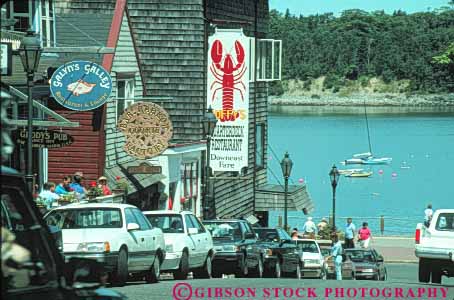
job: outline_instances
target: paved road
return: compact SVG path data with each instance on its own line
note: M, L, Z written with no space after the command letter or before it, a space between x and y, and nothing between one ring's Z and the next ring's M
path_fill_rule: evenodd
M130 283L124 287L115 289L127 295L129 300L168 299L186 300L191 299L230 299L241 300L245 299L252 300L259 299L263 300L280 299L294 300L303 299L397 299L401 290L403 298L418 298L418 292L422 293L420 299L441 299L454 300L454 279L443 277L443 285L417 284L417 264L388 264L389 281L385 282L367 281L340 281L330 280L326 281L318 280L300 280L283 278L278 280L265 278L261 279L246 279L228 278L222 279L178 281L166 279L157 284L145 284L141 282ZM182 296L178 298L173 298L173 293ZM377 298L374 293L381 293ZM429 298L429 291L433 297ZM193 297L188 297L191 292ZM443 298L445 292L447 297ZM363 298L361 293L365 293ZM236 292L238 297L234 297ZM415 297L411 294L413 292Z

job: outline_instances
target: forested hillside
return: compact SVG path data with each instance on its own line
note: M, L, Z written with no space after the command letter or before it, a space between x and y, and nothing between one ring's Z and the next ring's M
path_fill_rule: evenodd
M339 17L329 14L306 16L294 16L288 10L284 15L273 9L270 13L270 37L283 40L283 82L276 82L272 87L272 94L282 94L285 90L286 82L291 79L304 80L308 86L313 79L324 77L323 88L336 93L342 87L354 81L367 86L370 78L379 78L386 83L401 80L406 80L405 92L441 93L454 92L454 9L446 7L437 11L408 14L402 11L397 11L392 14L386 14L382 10L370 13L360 10L345 10Z

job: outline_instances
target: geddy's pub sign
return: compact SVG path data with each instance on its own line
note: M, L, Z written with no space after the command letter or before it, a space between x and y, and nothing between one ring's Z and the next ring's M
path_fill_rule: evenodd
M59 67L54 73L51 79L50 86L51 93L56 101L68 109L80 111L86 111L94 109L104 104L110 96L112 89L112 81L109 73L101 66L93 62L85 61L71 61Z

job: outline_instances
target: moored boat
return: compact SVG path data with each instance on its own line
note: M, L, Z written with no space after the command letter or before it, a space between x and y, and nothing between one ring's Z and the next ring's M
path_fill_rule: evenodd
M370 177L373 173L374 172L366 172L362 171L360 172L355 172L348 174L344 175L347 177L362 178L366 177Z
M374 165L389 164L392 160L392 158L388 158L386 157L382 158L378 158L370 157L364 160L363 159L363 164Z

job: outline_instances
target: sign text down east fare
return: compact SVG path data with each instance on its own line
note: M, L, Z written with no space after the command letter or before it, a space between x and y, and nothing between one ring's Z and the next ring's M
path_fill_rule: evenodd
M55 100L63 106L69 109L81 111L85 111L94 109L104 104L110 96L112 89L112 81L109 73L101 66L93 62L85 61L73 61L61 66L55 71L51 79L50 89Z

